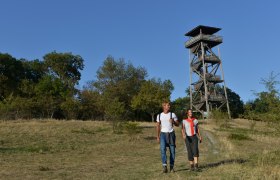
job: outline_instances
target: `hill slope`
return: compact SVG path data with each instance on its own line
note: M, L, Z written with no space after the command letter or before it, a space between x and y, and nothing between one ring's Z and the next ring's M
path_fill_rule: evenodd
M155 142L155 126L151 123L141 123L142 133L138 134L112 134L111 124L106 122L82 121L13 121L0 123L0 163L1 167L0 174L1 179L167 179L171 178L182 179L190 178L191 179L237 179L273 179L280 178L280 150L279 125L274 125L258 122L256 123L245 120L238 119L232 121L229 127L224 128L213 121L201 122L201 129L203 136L203 141L200 145L200 172L190 172L187 158L186 149L180 133L180 128L176 126L177 143L175 168L176 166L176 173L162 174L159 148L159 144Z

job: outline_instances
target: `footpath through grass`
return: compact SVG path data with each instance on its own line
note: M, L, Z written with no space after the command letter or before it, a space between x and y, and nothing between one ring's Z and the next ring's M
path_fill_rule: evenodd
M105 122L87 121L46 121L38 120L36 121L13 121L0 123L0 179L172 179L268 179L275 179L280 178L280 141L278 127L259 122L253 125L252 122L245 120L233 120L228 127L225 128L215 124L214 121L201 122L201 129L203 136L203 141L200 145L200 172L190 172L187 160L186 149L180 133L180 128L175 128L177 137L176 160L175 165L176 169L176 173L162 174L159 146L155 139L155 126L151 123L141 123L142 133L138 134L129 133L117 134L113 134L111 124Z

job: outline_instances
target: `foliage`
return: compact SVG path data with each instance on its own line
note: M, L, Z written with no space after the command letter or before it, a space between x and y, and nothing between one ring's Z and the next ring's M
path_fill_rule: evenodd
M174 112L180 120L184 118L185 118L186 114L186 110L190 108L190 101L189 97L184 97L182 98L178 98L173 101L172 104L171 108L172 112Z
M0 100L2 100L9 96L11 94L16 95L19 93L19 89L17 87L19 86L21 79L24 79L25 72L23 67L22 62L12 57L11 55L7 54L1 54L0 52Z
M218 125L225 128L229 128L230 127L229 122L229 118L227 113L219 110L213 110L210 115L210 118L214 120L216 123Z
M145 81L142 85L139 92L132 100L132 107L135 109L140 109L150 114L152 118L152 122L154 122L154 115L160 110L161 104L164 100L169 100L170 98L171 92L174 88L171 82L172 81L167 80L163 82L159 79L158 80L154 79L150 79L152 80Z
M95 80L91 81L83 90L78 90L76 86L81 78L81 72L84 67L83 58L79 55L75 55L70 52L64 53L54 52L45 54L42 60L37 60L17 59L8 54L0 54L0 105L1 119L16 119L21 118L25 119L36 118L52 118L81 119L85 120L89 119L102 120L106 119L116 122L135 119L145 119L150 115L153 121L156 113L160 111L162 100L170 100L170 95L174 88L170 80L161 81L160 79L147 79L148 74L145 68L141 67L136 67L122 59L115 60L112 56L108 56L101 67L97 71ZM275 119L278 119L272 115L279 110L279 105L275 105L279 102L278 93L275 88L278 83L275 79L278 76L272 73L268 79L262 79L261 83L265 85L269 91L258 94L258 98L254 102L252 106L245 105L244 108L254 109L244 112L252 116L257 113L268 113L268 106L272 112L268 116ZM239 95L227 88L232 117L236 117L243 112L243 103L240 99ZM184 112L189 101L189 96L183 98L179 98L174 101L172 105L172 110L177 114L180 119L183 118ZM274 108L270 107L274 104Z
M66 100L62 102L60 106L63 112L65 118L69 120L70 119L74 119L72 120L78 119L80 105L80 101L76 100L78 99L72 98L66 98Z
M86 86L80 93L79 95L80 103L80 108L79 119L85 120L90 119L92 120L103 119L103 114L104 110L102 106L100 105L101 103L101 96L97 91L88 89Z
M244 104L239 95L231 89L227 87L226 88L229 105L231 116L232 118L236 118L243 114L244 112ZM215 85L217 93L225 95L224 88L224 86ZM225 105L221 107L221 111L223 112L227 112L227 108L226 103ZM185 92L187 93L187 97L190 97L190 91L188 87ZM193 96L194 98L194 93Z
M74 86L78 83L81 75L80 72L83 68L83 59L78 55L73 55L70 53L58 53L54 52L45 55L43 61L35 60L17 59L8 54L0 54L0 106L1 118L8 119L16 119L21 118L25 119L36 118L60 118L64 117L64 114L68 116L70 111L66 112L69 108L69 102L74 101L75 97L74 96L77 92ZM62 112L62 107L65 112Z
M231 116L231 117L236 118L241 114L245 113L244 112L244 104L239 95L229 88L228 87L226 88L227 94L229 105ZM224 87L220 87L219 85L218 90L221 94L224 94ZM227 106L225 105L220 109L224 112L227 112Z
M124 128L125 130L129 135L133 135L137 134L142 133L142 128L141 128L139 123L135 122L129 122L125 123Z
M78 55L72 55L72 53L61 53L53 52L48 54L47 54L42 58L44 58L44 62L48 69L50 75L54 77L59 78L69 89L74 90L74 86L77 84L81 77L81 75L80 71L83 70L84 66L82 57Z
M280 121L280 113L279 108L280 110L280 104L279 93L276 87L279 83L280 82L276 79L278 76L278 74L275 75L272 71L267 79L262 78L260 82L260 83L264 85L266 89L266 91L259 92L255 94L257 98L256 99L252 101L248 101L244 106L245 111L244 113L244 117L250 119L254 120L271 121Z
M102 66L98 69L97 74L97 79L92 82L92 90L96 91L101 95L99 103L100 108L104 110L104 116L111 118L110 116L115 116L114 110L123 117L129 118L135 114L131 107L131 102L132 98L136 95L140 88L142 83L147 75L146 70L142 67L135 67L130 63L125 62L124 59L115 60L112 56L107 57ZM115 109L119 107L121 109ZM114 105L110 105L113 103Z

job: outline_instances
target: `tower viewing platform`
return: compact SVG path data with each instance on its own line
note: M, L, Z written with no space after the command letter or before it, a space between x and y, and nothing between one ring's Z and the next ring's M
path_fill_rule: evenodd
M209 47L210 48L214 47L223 42L223 38L221 36L213 35L214 34L220 30L221 30L220 28L205 26L199 25L201 26L198 26L192 30L185 34L185 36L189 36L191 38L185 43L185 47L187 48L191 48L201 42L205 42Z

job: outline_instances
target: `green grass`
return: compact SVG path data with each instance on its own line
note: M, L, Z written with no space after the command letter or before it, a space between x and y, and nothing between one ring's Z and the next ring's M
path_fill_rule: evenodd
M1 167L0 174L1 179L275 179L280 177L279 163L280 151L279 145L280 141L278 135L265 134L266 130L258 122L254 125L253 132L250 128L250 123L243 125L239 122L230 122L230 128L222 128L213 121L201 123L201 130L203 137L203 141L200 145L200 172L190 172L187 157L186 150L180 132L180 127L175 128L177 137L176 160L176 173L162 174L159 145L156 141L155 134L155 124L149 123L138 123L130 122L123 125L122 133L117 134L112 130L112 123L91 121L41 121L22 121L0 122L0 163ZM277 131L271 127L272 132Z
M234 140L239 140L237 141L246 140L252 140L247 134L243 134L231 133L228 137L229 139Z

